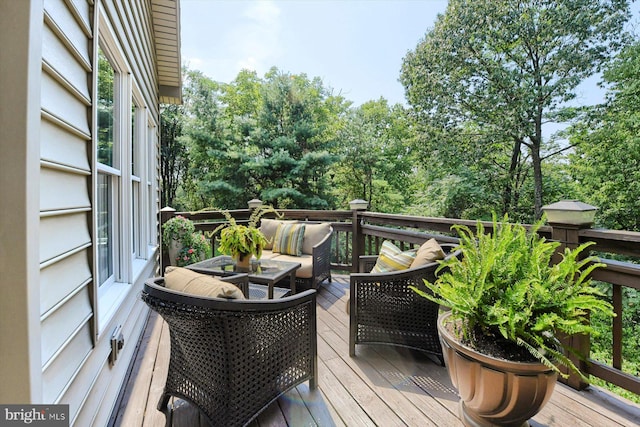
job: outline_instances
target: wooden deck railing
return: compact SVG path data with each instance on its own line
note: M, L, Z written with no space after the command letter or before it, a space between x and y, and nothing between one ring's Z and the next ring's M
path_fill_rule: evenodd
M368 254L376 254L383 240L392 240L401 248L417 247L428 238L437 237L440 241L457 242L456 233L450 232L453 224L464 224L475 230L477 222L450 218L431 218L360 211L281 210L285 219L292 220L331 222L334 229L333 244L332 268L339 271L356 271L358 256ZM594 270L593 279L611 284L613 291L612 303L617 316L613 319L611 327L612 343L612 364L608 365L590 358L586 361L574 360L584 372L640 395L640 376L622 372L623 323L623 287L640 289L640 265L630 262L615 261L602 254L622 255L640 260L640 233L625 231L582 229L570 225L554 224L539 229L539 233L547 238L561 242L559 253L566 247L574 248L583 243L591 241L596 243L590 249L599 255L606 268ZM203 231L216 248L216 237L210 234L226 218L219 212L212 211L192 212L177 212L164 209L161 216L161 224L178 213L194 221L197 229ZM589 354L589 337L570 337L574 346L583 350L584 354ZM246 209L229 211L238 222L247 222L252 211ZM577 390L586 386L577 376L573 376L566 382ZM482 222L488 232L492 227L491 222ZM168 264L168 257L163 250L163 266Z

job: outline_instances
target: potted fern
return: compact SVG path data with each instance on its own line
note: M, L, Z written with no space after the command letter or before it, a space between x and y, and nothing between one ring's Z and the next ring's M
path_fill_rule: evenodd
M545 240L536 233L543 222L536 223L529 232L523 225L509 223L506 215L499 224L494 214L492 233L486 233L480 222L475 234L466 226L454 225L460 237L461 258L449 258L439 266L440 274L434 283L425 283L430 292L413 289L424 297L450 309L440 316L438 324L443 352L452 382L459 391L461 416L466 425L522 425L539 411L551 396L558 374L565 376L557 365L564 365L587 380L564 351L577 353L560 338L567 335L595 333L588 321L588 312L595 311L613 316L612 306L602 298L602 294L591 284L589 276L594 269L604 265L591 256L581 259L580 255L591 243L584 244L574 250L566 249L559 263L552 264L551 259L560 243Z
M236 221L228 211L222 211L227 221L226 223L221 225L214 230L214 234L220 231L220 237L218 250L224 254L231 255L236 263L236 268L240 271L248 271L250 267L250 261L253 255L257 260L261 257L263 248L268 244L267 240L263 233L259 230L258 225L262 216L268 213L277 213L273 207L269 206L261 206L253 210L247 225L239 224Z

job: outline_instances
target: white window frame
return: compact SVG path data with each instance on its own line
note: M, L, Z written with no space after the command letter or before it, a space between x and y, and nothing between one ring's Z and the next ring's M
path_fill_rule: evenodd
M114 36L114 32L106 18L104 10L100 6L98 14L98 39L95 48L100 47L114 69L114 145L112 166L99 163L97 157L97 131L93 135L94 176L93 200L98 200L97 174L103 174L112 177L112 193L113 243L112 248L113 276L102 284L98 283L98 254L97 243L94 247L93 255L95 260L93 269L95 287L97 288L97 306L95 310L98 336L107 331L105 329L121 305L132 286L133 272L131 257L122 254L130 254L132 245L131 230L131 215L127 215L131 210L131 185L125 185L131 178L131 122L132 76L124 54ZM93 235L97 237L97 209L94 209L94 226ZM94 108L94 121L97 130L97 108ZM97 100L97 71L94 84ZM96 51L95 59L97 68L98 55Z
M134 108L132 120L135 124L132 134L131 145L129 149L133 156L129 164L131 168L135 168L135 173L131 171L130 181L131 183L131 216L132 220L131 229L132 245L131 243L132 263L135 264L138 259L147 259L147 252L145 243L147 230L145 226L148 211L146 205L146 191L144 187L143 179L146 175L146 157L145 149L147 126L147 109L140 93L135 83L132 88L132 105Z
M159 143L158 126L150 115L148 115L147 130L147 139L146 144L147 148L146 163L146 205L148 214L147 241L147 257L151 255L159 243L158 236L159 231L158 216L159 208L158 183L159 175L158 171L159 163L158 155L159 151Z

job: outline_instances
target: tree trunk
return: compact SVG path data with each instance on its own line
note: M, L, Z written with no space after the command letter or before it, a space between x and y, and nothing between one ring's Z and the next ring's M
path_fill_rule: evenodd
M512 152L511 160L508 171L507 181L505 184L503 194L503 215L511 210L514 195L513 194L513 190L516 178L516 174L520 160L522 143L521 139L515 139Z

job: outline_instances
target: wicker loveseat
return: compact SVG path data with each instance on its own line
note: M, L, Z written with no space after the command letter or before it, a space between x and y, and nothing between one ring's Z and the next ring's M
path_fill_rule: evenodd
M415 268L376 274L368 273L376 263L377 256L361 256L359 267L360 273L353 273L350 277L350 299L349 303L350 325L349 350L351 356L355 356L355 344L386 344L416 349L436 357L443 366L444 362L436 325L439 309L438 305L420 296L408 287L415 286L426 291L423 279L434 281L438 262L431 262ZM460 255L458 251L452 252L456 245L440 243L442 249L447 257Z
M333 229L329 223L318 223L303 221L290 221L262 218L260 228L269 243L262 254L262 259L273 259L301 263L301 268L296 271L296 290L315 289L325 280L331 281L331 246ZM274 240L277 236L277 227L282 224L296 224L305 226L302 242L299 254L284 254L275 250Z
M198 297L165 288L163 277L146 281L142 295L143 301L162 316L169 326L171 347L169 367L164 391L157 407L169 417L167 405L171 396L182 398L198 407L212 426L239 426L248 424L282 394L308 379L311 390L317 387L316 291L311 290L278 300L251 300Z

